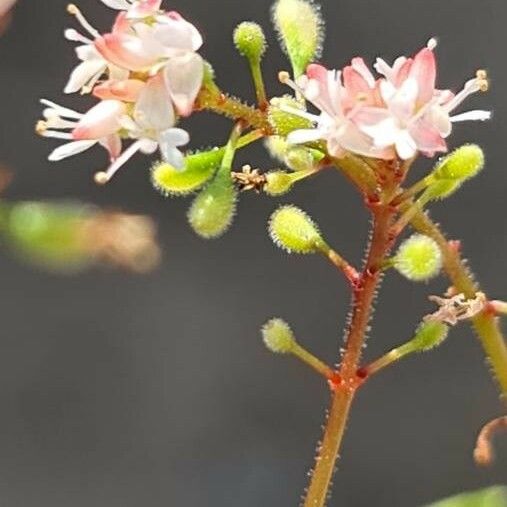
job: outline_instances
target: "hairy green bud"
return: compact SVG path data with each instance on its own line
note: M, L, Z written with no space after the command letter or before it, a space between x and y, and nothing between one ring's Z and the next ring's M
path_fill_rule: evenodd
M185 157L185 165L183 169L177 169L165 162L156 163L151 170L151 180L153 185L158 191L164 195L186 195L195 191L202 187L206 182L210 180L218 169L223 158L225 152L224 148L215 148L209 151L198 152Z
M309 254L318 252L324 248L325 244L321 236L317 226L305 212L295 206L289 205L285 205L276 210L271 217L269 225L269 232L271 237L275 244L291 253Z
M278 33L281 45L290 60L296 77L304 73L308 64L320 56L324 34L324 25L319 7L309 0L278 0L273 7L273 22Z
M294 98L286 95L287 96L277 97L271 99L268 113L269 121L278 136L286 136L295 130L311 128L313 126L311 121L295 114L285 111L284 108L288 108L305 111L304 106Z
M444 323L437 320L429 319L422 323L417 330L414 338L409 342L414 352L424 352L429 351L441 345L447 338L449 331L449 327Z
M271 352L279 354L287 354L292 352L296 343L294 335L289 325L283 320L278 318L274 318L269 321L263 326L262 331L263 340L265 345Z
M236 209L237 192L233 184L230 173L223 173L219 172L215 179L196 197L188 213L188 219L191 226L198 235L206 239L210 239L219 237L225 233L231 225Z
M433 200L446 198L454 193L468 180L476 176L484 167L485 163L485 159L483 151L479 146L472 144L467 144L457 149L449 155L443 158L437 165L433 172L429 175L428 180L430 184L427 191L427 195Z
M266 40L264 32L260 25L254 22L243 22L234 30L234 43L239 53L250 61L259 61L263 56L266 50Z
M394 259L394 266L397 271L411 281L425 281L437 276L441 269L443 261L441 251L437 243L431 238L425 235L417 234L412 236L401 245Z
M274 196L282 195L288 192L294 184L294 180L291 174L283 171L274 171L266 173L266 183L264 187L264 191L269 195Z

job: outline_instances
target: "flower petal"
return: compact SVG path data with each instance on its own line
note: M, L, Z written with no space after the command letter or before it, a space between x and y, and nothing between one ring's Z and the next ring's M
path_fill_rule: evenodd
M182 116L188 116L192 111L195 100L201 88L204 74L204 66L202 58L197 53L189 53L179 57L171 58L168 62L164 70L164 79L177 110Z
M48 161L60 161L66 158L77 154L83 152L87 150L96 144L96 140L82 140L80 141L74 141L60 146L50 153L48 157Z

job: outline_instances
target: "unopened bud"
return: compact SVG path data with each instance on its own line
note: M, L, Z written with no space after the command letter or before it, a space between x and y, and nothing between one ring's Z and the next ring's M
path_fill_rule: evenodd
M286 136L296 130L312 128L312 123L311 121L291 112L287 112L291 109L300 110L304 110L304 106L294 98L289 96L271 98L268 114L269 120L277 135Z
M274 212L270 220L269 227L270 236L276 245L290 253L310 254L318 252L325 248L325 244L321 236L317 226L305 212L295 206L289 205L285 205Z
M461 147L442 159L429 177L430 184L427 191L432 199L442 199L448 197L458 190L464 182L474 177L484 168L485 160L484 154L480 146L469 144Z
M215 148L209 151L198 152L185 157L185 165L183 169L177 169L166 162L160 162L154 165L151 171L151 178L153 186L164 195L186 195L202 187L215 173L219 167L223 158L225 151L223 148Z
M296 343L294 335L289 325L283 320L275 317L265 324L262 329L262 334L264 343L271 352L279 354L287 354L292 352Z
M266 48L266 39L261 26L254 22L243 22L234 30L234 42L240 54L250 61L257 62L261 59L265 52Z
M273 171L269 172L265 175L266 179L266 183L264 186L264 190L268 195L275 196L281 195L286 193L290 190L294 183L294 179L293 179L291 174L283 171Z
M432 238L420 234L416 234L412 236L401 245L394 259L394 266L397 271L411 281L425 281L437 276L441 269L443 261L441 251L437 243Z
M273 7L273 19L275 27L278 33L281 45L284 50L287 54L291 62L296 77L304 73L308 64L315 60L320 55L324 33L324 26L319 7L309 0L278 0Z
M195 199L188 213L188 219L191 226L198 235L207 239L217 238L225 233L231 225L236 209L237 192L234 186L230 174L226 173L219 173L216 177Z
M437 320L429 319L422 323L417 330L414 338L409 342L412 347L414 352L426 352L439 346L444 342L448 335L449 331L449 327L444 323Z
M303 147L295 146L288 150L285 157L285 162L290 169L297 172L311 170L324 155L316 150Z

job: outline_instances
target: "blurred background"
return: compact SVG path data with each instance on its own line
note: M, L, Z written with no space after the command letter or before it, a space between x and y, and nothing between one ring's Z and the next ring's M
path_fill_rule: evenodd
M66 0L19 0L11 26L0 40L0 162L13 170L15 178L6 195L10 199L75 198L152 216L159 224L164 257L161 268L144 277L100 269L73 277L52 275L21 264L4 250L0 255L1 326L0 341L0 505L8 507L157 507L177 505L217 507L296 506L306 481L329 396L320 379L291 359L272 357L261 345L258 328L272 315L288 319L303 343L331 363L337 358L349 302L344 281L321 258L286 256L273 247L266 233L266 221L277 202L264 196L243 195L234 227L222 240L206 243L191 233L184 217L189 201L163 199L150 187L147 158L137 157L105 188L96 187L91 176L107 162L99 149L54 165L45 160L54 143L34 136L34 125L40 114L40 96L80 109L86 109L90 98L62 97L61 91L75 60L72 44L63 40L63 27L75 26L65 12ZM507 439L498 438L498 463L490 470L477 470L471 457L475 436L482 425L502 411L480 347L467 326L461 326L438 352L409 359L381 374L360 393L351 418L331 506L413 507L461 491L507 482ZM418 49L432 36L439 36L440 86L458 88L479 68L488 68L493 84L490 94L474 98L466 107L492 108L496 116L487 124L459 124L451 141L453 146L476 140L486 149L489 159L487 170L452 199L434 207L433 216L444 223L450 237L464 239L464 249L488 294L506 297L505 159L507 66L505 60L507 3L500 0L388 0L324 0L322 7L328 26L323 62L340 68L353 56L392 58ZM225 89L251 100L253 95L245 63L231 45L231 30L242 20L261 21L272 41L266 61L267 85L272 95L282 92L275 73L288 67L278 47L269 21L270 0L239 2L231 0L166 0L165 7L178 10L205 33L204 57L212 62ZM359 198L338 173L329 172L300 186L282 201L298 204L317 220L329 241L350 259L362 258L368 222ZM384 284L366 354L370 360L409 337L420 317L433 309L426 296L446 290L445 279L426 285L413 285L393 274ZM186 121L194 147L224 143L230 123L210 115L198 115ZM79 6L103 30L111 24L113 13L97 0L80 0ZM243 152L239 161L270 169L274 164L260 147ZM429 162L422 162L416 172L427 170Z

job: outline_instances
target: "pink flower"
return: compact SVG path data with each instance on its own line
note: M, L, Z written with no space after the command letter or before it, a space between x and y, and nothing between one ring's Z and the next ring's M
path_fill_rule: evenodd
M180 169L184 164L184 157L178 148L190 142L188 132L175 127L176 117L167 88L164 83L162 75L158 74L143 84L142 88L136 89L138 85L132 85L137 97L133 106L128 107L124 101L108 98L100 102L83 115L46 100L40 101L47 106L43 113L45 120L38 123L37 130L40 135L70 141L55 149L49 156L49 160L58 161L84 151L99 143L108 150L111 162L106 171L97 172L95 178L98 183L103 184L110 180L119 169L134 155L139 151L145 154L152 154L159 148L162 158L175 167ZM133 140L132 144L122 151L122 138ZM101 91L108 95L114 87L111 83ZM127 84L127 91L132 84Z
M433 39L413 58L398 57L391 68L382 58L377 60L375 68L383 77L376 80L361 58L356 58L342 72L330 71L319 65L311 65L304 76L295 84L285 79L287 83L300 92L321 111L319 116L296 110L291 112L307 118L316 123L316 128L290 133L289 142L302 143L323 139L327 141L329 153L339 157L345 151L374 158L391 159L397 156L404 160L412 158L419 152L428 156L447 151L446 138L451 134L453 122L469 120L488 120L492 114L487 111L472 111L454 116L450 114L470 95L489 87L485 71L479 71L474 79L469 80L462 91L456 95L449 91L436 89L436 65L434 51L437 42Z
M152 76L162 71L169 94L179 114L186 116L190 114L201 87L204 73L204 64L202 58L195 52L202 46L203 40L197 29L176 12L164 12L160 10L160 0L129 1L125 0L101 0L110 7L122 11L118 15L111 32L103 35L93 28L74 4L67 8L76 18L92 38L85 37L74 30L66 30L66 38L83 44L76 49L81 62L73 72L65 90L68 94L80 90L88 94L103 75L108 74L109 81L127 81L131 72L145 74ZM99 94L103 93L103 88L100 84Z
M41 100L41 103L48 107L42 112L45 119L37 125L37 132L43 136L71 141L54 150L49 156L49 161L58 161L82 152L99 143L107 149L112 160L119 156L121 149L121 140L119 134L120 126L120 118L126 113L126 107L122 102L112 100L102 101L84 114L68 109L46 100Z
M282 73L281 80L303 94L305 98L317 107L320 111L319 115L311 114L297 109L283 108L288 112L308 119L316 124L316 128L294 131L288 137L289 143L300 144L316 141L322 139L326 140L329 153L334 156L341 157L346 151L366 156L387 159L393 157L390 150L376 148L373 144L371 137L360 130L354 120L356 115L366 102L374 103L376 84L370 73L364 73L364 68L361 61L357 60L355 66L346 71L349 88L345 87L342 82L342 73L334 70L328 70L320 65L310 65L305 76L298 79L297 83L292 82Z
M394 145L400 159L410 159L420 152L428 156L433 156L437 153L447 151L447 144L445 140L452 132L452 123L467 120L488 120L492 114L487 111L472 111L451 117L451 112L456 109L469 95L488 88L487 76L484 71L479 71L476 78L469 80L462 91L456 95L448 90L440 90L436 88L437 73L434 52L436 45L435 39L431 39L426 47L421 50L413 59L402 57L398 58L391 68L383 59L378 59L375 66L378 72L384 76L380 84L381 97L385 105L384 109L364 107L356 119L361 130L371 136L375 145L380 148Z

